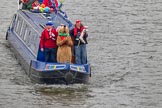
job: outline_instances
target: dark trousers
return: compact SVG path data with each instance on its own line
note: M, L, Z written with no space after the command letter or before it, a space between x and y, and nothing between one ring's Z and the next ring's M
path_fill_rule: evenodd
M56 57L57 53L57 49L55 48L45 48L45 62L57 62Z

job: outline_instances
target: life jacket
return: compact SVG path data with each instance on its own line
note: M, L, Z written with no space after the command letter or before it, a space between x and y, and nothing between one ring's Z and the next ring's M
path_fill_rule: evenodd
M76 26L74 29L74 36L76 37L78 33L78 28ZM80 29L80 33L84 30L82 29L86 29L85 28L83 25Z

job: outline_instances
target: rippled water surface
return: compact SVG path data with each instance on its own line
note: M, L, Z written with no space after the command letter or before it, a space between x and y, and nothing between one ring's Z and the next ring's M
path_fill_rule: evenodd
M89 60L92 66L92 77L88 85L81 84L65 86L66 85L40 85L31 83L10 49L10 47L5 39L5 34L8 26L14 13L16 13L17 7L17 0L8 1L4 0L0 2L0 77L0 108L73 108L162 108L162 0L65 0L64 9L70 17L73 22L77 19L81 19L84 24L89 26L88 53Z

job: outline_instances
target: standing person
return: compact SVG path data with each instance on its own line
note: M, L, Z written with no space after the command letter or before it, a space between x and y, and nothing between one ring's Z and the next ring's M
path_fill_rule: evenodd
M56 0L43 0L43 3L41 3L45 5L45 8L47 6L51 8L52 7L58 8L58 1Z
M33 4L34 0L19 0L19 4L22 3L23 5L22 4L22 9L26 9L30 10L32 7L32 2Z
M76 64L86 64L87 62L87 57L86 44L89 44L87 43L87 39L88 35L87 32L84 32L83 38L84 42L79 39L80 36L85 29L86 29L82 24L80 20L76 20L76 23L74 29L71 30L70 33L73 38L74 43L74 47L75 59Z
M56 42L58 34L56 30L54 30L56 29L51 26L53 25L52 21L48 21L46 24L46 27L43 31L41 36L40 45L41 51L44 51L45 53L45 62L57 62L56 57L57 53L57 49Z
M40 5L39 0L34 0L34 2L32 4L32 9L37 8L35 9L39 9Z
M42 4L46 5L44 6L47 7L45 6L51 7L52 5L52 4L51 0L43 0Z
M58 7L58 1L56 0L43 0L43 3L41 3L45 5L45 7L53 8L55 13L57 13Z
M57 62L62 63L71 63L72 61L72 52L71 48L73 44L71 37L69 34L69 30L67 26L65 25L61 25L58 29L58 33L57 44L58 48L57 53Z

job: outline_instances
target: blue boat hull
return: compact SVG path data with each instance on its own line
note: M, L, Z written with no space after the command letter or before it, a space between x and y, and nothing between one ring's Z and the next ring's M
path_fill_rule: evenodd
M63 84L76 83L87 83L89 79L90 75L90 71L89 66L88 64L84 65L68 64L50 63L43 62L37 61L31 61L30 67L31 67L29 71L30 72L29 75L32 80L38 83L46 83L50 84L55 83Z

